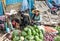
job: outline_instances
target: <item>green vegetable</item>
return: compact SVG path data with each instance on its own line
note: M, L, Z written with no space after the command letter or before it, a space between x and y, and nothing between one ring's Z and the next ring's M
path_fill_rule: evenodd
M37 41L41 41L40 40L38 36L35 36L35 40Z
M21 34L22 36L26 36L28 34L24 31L22 31Z
M18 35L18 31L14 31L13 34L13 41L43 41L43 31L38 28L38 26L34 25L35 26L31 26L27 25L29 26L25 27L23 31L21 31L21 35Z
M24 41L28 41L25 37Z
M19 35L18 30L14 30L12 34L12 37L18 36Z
M15 36L13 39L13 41L18 41L19 39L19 37Z
M28 35L29 35L33 34L31 33L31 29L28 29Z
M22 40L24 40L24 37L22 36L20 36L20 40L24 41Z
M39 32L38 28L37 30L36 28L36 32Z
M43 36L42 31L39 36L40 39L43 39Z
M20 39L19 41L21 41Z
M54 28L58 31L58 33L59 37L60 35L60 26L58 26Z
M33 37L35 36L26 36L25 38L30 40L35 38Z
M36 31L34 30L32 31L33 35L36 35Z
M27 28L24 28L24 31L28 31L29 28L25 27Z
M54 41L60 41L60 36L58 36L54 38Z

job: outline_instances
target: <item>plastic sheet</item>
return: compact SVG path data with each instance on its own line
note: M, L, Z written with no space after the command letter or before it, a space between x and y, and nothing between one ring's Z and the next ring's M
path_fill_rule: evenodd
M1 0L0 3L0 16L3 15L3 6Z
M22 2L24 0L6 0L6 5L18 3Z
M30 9L34 8L34 1L36 0L28 0L29 8Z
M29 8L28 1L27 0L23 0L22 4L21 11L24 11L28 9Z

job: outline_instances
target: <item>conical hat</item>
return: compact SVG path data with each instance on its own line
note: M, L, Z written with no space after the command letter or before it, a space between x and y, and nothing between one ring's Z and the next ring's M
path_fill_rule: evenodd
M39 9L32 10L32 14L33 13L37 12L35 11L40 12Z

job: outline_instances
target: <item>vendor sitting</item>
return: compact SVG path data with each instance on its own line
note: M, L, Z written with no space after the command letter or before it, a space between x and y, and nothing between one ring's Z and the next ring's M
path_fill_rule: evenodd
M32 11L33 15L32 18L32 22L36 24L36 25L40 25L41 19L42 17L39 12L40 12L39 9L36 9Z

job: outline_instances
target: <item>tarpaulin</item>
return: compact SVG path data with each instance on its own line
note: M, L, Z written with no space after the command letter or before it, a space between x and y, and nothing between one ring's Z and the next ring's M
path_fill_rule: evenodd
M34 1L36 0L28 0L29 8L29 14L31 19L33 15L32 12L32 10L30 9L34 8L34 4L35 2Z
M3 6L1 0L0 3L0 16L3 15Z
M22 2L24 0L6 0L6 5L18 3Z
M36 0L28 0L29 8L30 9L34 8L34 1Z
M24 11L28 9L29 8L28 1L27 0L23 0L21 8L21 11Z

